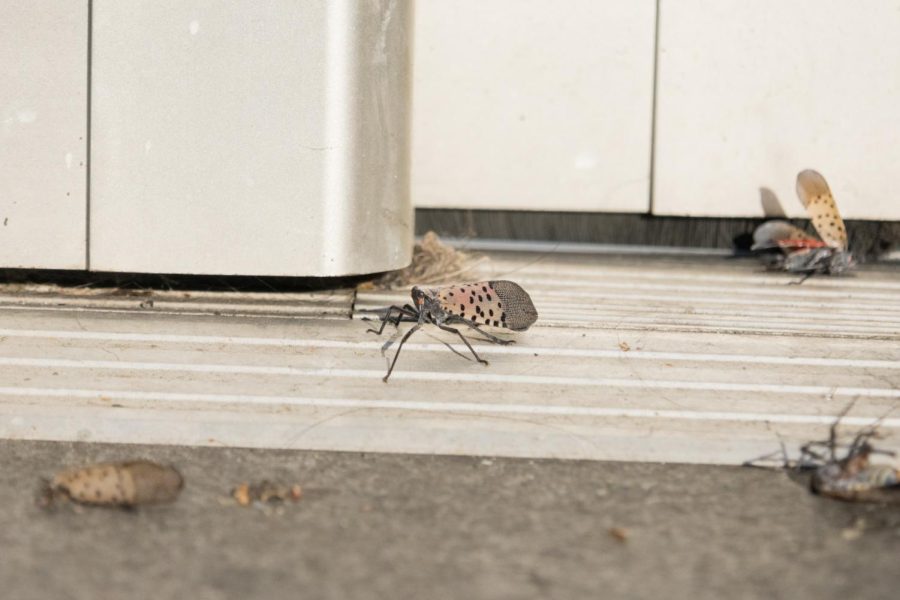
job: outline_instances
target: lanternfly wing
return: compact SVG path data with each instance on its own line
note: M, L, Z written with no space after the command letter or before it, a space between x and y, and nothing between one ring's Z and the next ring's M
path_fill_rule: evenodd
M527 292L516 283L509 281L488 281L444 287L438 290L438 297L444 310L449 313L469 320L476 324L505 328L517 331L527 330L537 319L537 312Z
M783 220L772 220L761 224L754 232L753 236L754 242L750 250L764 250L778 248L784 249L821 247L826 245L824 242L808 234L801 229Z
M813 170L805 170L798 174L796 187L799 198L806 209L818 234L827 245L834 248L847 249L847 235L844 223L838 211L834 198L824 177L819 173Z

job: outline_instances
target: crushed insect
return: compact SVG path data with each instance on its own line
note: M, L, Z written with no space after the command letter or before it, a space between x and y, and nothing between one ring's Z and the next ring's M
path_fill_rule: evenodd
M782 467L795 473L809 474L809 486L812 492L827 497L846 501L861 502L900 503L900 469L888 464L872 463L870 457L876 454L895 458L895 452L875 449L870 441L878 436L877 423L862 429L855 435L850 443L840 443L837 430L841 419L852 406L852 402L838 417L831 426L827 440L809 442L801 446L799 459L792 461L788 459L786 451L783 446L780 452L783 458ZM759 462L773 457L770 455L746 462L744 466L758 466Z
M361 285L359 289L394 289L412 285L434 285L458 280L487 258L477 257L442 242L434 231L427 231L421 241L414 244L412 261L408 267L387 273L374 281Z
M824 177L814 170L805 170L798 174L796 186L797 193L808 214L820 238L813 237L801 229L783 220L774 220L763 223L755 230L753 236L754 242L751 248L769 268L805 275L800 283L813 274L841 274L855 265L855 261L849 249L846 229L830 189Z
M264 503L282 503L287 501L298 502L303 494L301 486L296 484L286 485L265 481L253 484L241 483L232 490L232 496L239 505L246 506L256 502Z
M176 500L184 484L183 476L174 468L147 461L138 460L126 462L95 464L80 468L64 470L54 475L52 479L44 482L38 500L39 505L48 508L59 500L69 500L83 504L128 507L132 507L140 505L172 502Z
M511 281L497 280L428 289L413 287L411 293L413 303L379 310L381 325L379 329L367 330L381 336L388 322L396 327L403 322L416 323L403 336L383 381L388 381L404 343L425 324L433 324L445 331L456 334L463 342L478 362L487 365L487 361L480 357L460 330L449 325L461 325L472 329L480 335L479 339L492 343L504 345L513 343L513 340L505 340L483 330L484 326L509 329L518 332L525 331L537 320L538 314L528 293L519 285ZM395 339L395 335L382 346L383 355ZM453 352L464 356L448 345Z

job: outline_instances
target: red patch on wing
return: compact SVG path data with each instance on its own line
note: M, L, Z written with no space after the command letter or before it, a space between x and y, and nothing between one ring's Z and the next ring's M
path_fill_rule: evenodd
M827 246L825 242L821 240L808 238L810 239L788 239L778 240L778 246L783 249L819 248Z

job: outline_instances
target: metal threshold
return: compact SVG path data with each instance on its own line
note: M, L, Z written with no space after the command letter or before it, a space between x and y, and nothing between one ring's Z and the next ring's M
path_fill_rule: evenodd
M490 362L488 368L454 355L440 342L453 340L431 329L408 342L391 382L381 383L387 360L380 355L380 343L352 311L406 301L406 291L237 294L156 292L135 296L0 287L0 438L582 459L731 464L825 435L834 417L850 402L856 402L845 422L852 429L882 418L883 446L900 450L900 272L896 265L867 265L845 278L814 278L797 287L790 276L763 272L756 262L713 255L658 255L561 246L525 251L481 240L467 247L490 249L471 279L514 279L530 291L541 316L511 347L475 346Z

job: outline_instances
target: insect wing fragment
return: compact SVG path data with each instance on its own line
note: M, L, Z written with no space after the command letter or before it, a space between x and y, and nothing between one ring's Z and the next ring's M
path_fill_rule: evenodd
M847 235L844 223L840 215L830 189L824 177L819 173L813 170L805 170L798 174L796 186L798 196L806 209L818 234L827 245L834 248L847 249Z

